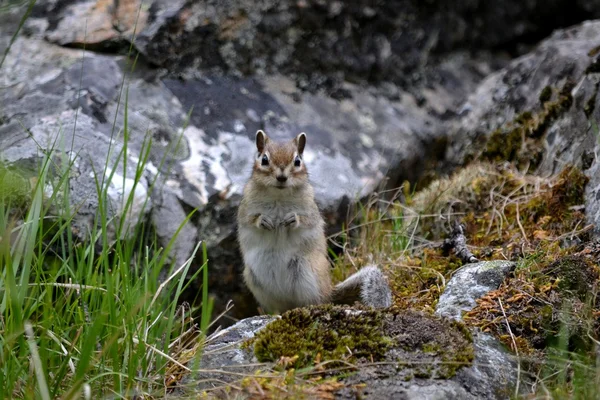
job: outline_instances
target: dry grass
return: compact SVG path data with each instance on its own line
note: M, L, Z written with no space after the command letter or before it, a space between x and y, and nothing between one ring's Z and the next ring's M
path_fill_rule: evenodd
M469 323L494 334L516 353L529 358L526 374L537 376L533 381L537 396L544 386L555 397L562 390L566 393L577 393L573 363L567 362L551 369L550 349L558 345L565 329L571 332L567 347L562 349L563 359L580 350L590 355L600 334L600 310L597 298L599 253L589 241L592 226L586 223L584 211L584 189L588 179L578 170L569 166L556 176L542 177L521 173L512 166L475 163L449 177L434 182L427 188L412 195L407 188L391 192L391 200L384 199L385 195L374 196L356 214L345 231L330 238L343 252L335 258L335 278L341 280L365 264L374 262L380 265L390 278L394 294L394 306L433 312L446 283L461 264L457 258L444 256L440 249L441 242L450 231L453 221L458 219L466 225L469 249L481 260L505 259L518 262L519 268L500 288L481 299L478 307L466 315ZM553 262L575 255L581 257L589 268L587 296L569 296L560 290L566 278L550 270ZM593 357L592 363L587 365L586 374L599 374ZM544 315L554 322L548 327ZM559 382L557 376L569 376Z

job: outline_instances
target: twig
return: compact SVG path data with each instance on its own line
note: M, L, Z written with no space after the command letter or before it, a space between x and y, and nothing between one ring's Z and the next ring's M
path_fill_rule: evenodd
M498 299L498 302L505 320L505 322L508 331L511 338L512 343L514 347L515 353L517 357L517 379L515 391L515 397L518 397L520 380L521 378L521 368L520 364L519 353L515 338L510 327L507 316L504 309L501 299Z
M450 250L454 249L456 255L460 258L463 263L474 263L479 261L468 249L466 243L466 238L464 234L464 226L456 221L452 232L450 237L443 241L442 249L445 254L449 254Z
M516 201L516 217L517 223L520 229L524 239L529 247L530 245L530 243L528 239L527 240L527 236L523 226L520 220L519 205L518 201L517 203Z
M551 240L555 241L564 239L570 237L572 238L578 236L591 230L594 228L594 224L590 224L579 230L574 230L572 231L556 237L550 237L549 240Z

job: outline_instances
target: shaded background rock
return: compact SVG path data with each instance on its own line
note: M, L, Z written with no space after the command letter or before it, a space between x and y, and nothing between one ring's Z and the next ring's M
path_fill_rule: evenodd
M129 34L134 27L140 34L135 43L150 62L176 72L189 68L216 68L230 73L253 74L274 73L295 74L300 87L332 86L344 80L377 82L388 81L407 84L422 77L427 66L447 52L459 49L475 50L501 48L513 49L523 42L532 43L549 34L553 29L593 18L600 13L597 2L554 0L549 2L531 1L526 3L511 0L498 3L474 0L457 2L400 0L376 2L370 0L325 2L321 0L199 1L152 1L137 14L139 1L101 2L71 0L58 2L47 0L37 2L31 23L42 27L41 32L50 40L59 44L83 45L81 15L89 15L87 44L94 45L119 39L132 40ZM53 15L46 24L40 24L37 19L45 20L46 15Z
M336 101L324 93L299 93L292 79L281 75L262 77L240 77L204 72L196 79L186 82L156 75L156 70L140 61L134 69L126 56L93 53L51 45L37 35L32 28L40 19L58 17L49 13L28 21L31 37L18 37L5 61L2 82L7 89L0 92L2 131L12 135L24 135L41 120L65 111L79 114L89 135L98 135L108 142L128 140L129 165L135 165L149 145L149 162L146 167L147 193L150 197L148 212L161 245L166 246L189 212L198 209L193 218L185 225L174 246L174 261L180 265L189 257L197 240L205 240L208 246L211 272L209 285L217 300L215 312L219 312L230 298L235 299L234 317L240 317L256 313L255 303L240 280L241 262L235 239L235 212L243 186L250 173L254 132L260 127L276 138L288 138L304 130L310 135L306 155L319 204L333 231L344 221L349 203L368 195L385 181L386 174L396 180L417 179L423 171L412 167L431 161L442 153L439 138L442 133L439 121L420 109L413 96L406 93L394 101L375 93L364 92L360 86L348 84L346 90L361 101ZM4 49L19 19L7 20L2 26L2 42ZM82 197L94 198L93 185L81 185ZM101 146L85 154L102 159ZM9 151L14 144L6 140L3 147ZM71 16L66 2L61 10ZM127 132L124 131L127 108ZM92 204L89 215L96 212Z

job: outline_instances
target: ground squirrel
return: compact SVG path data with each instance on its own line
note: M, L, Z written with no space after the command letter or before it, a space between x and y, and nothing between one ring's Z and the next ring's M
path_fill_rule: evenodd
M244 189L243 196L238 212L238 238L245 266L244 273L245 282L263 309L271 313L280 313L293 308L330 302L341 304L351 304L358 301L371 306L381 308L391 306L391 294L386 278L376 266L366 266L343 282L332 288L323 219L315 201L313 189L308 179L308 173L302 156L306 143L306 133L301 133L291 141L278 143L270 139L263 131L259 130L256 135L256 156L251 177Z

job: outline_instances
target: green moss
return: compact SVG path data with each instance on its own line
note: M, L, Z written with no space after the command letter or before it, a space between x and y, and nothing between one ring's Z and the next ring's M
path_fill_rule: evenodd
M383 312L361 307L351 308L329 305L325 305L291 310L283 314L280 319L272 322L257 334L252 342L257 359L262 362L276 361L283 357L297 357L295 363L289 367L299 368L310 366L320 353L320 360L341 360L358 363L363 362L384 361L398 364L400 379L409 379L413 376L422 376L437 378L448 378L454 376L458 369L471 363L474 357L471 337L464 332L456 323L438 317L411 311L400 310Z
M432 343L427 343L423 345L421 349L425 352L428 353L437 353L441 350L439 344L434 342L430 342Z
M543 108L539 111L527 110L520 113L511 121L491 133L485 147L482 158L492 161L508 161L515 162L519 167L526 166L530 168L536 168L542 160L544 148L540 141L552 123L571 107L573 103L571 92L574 83L568 81L561 89L556 100L551 100L553 89L547 85L540 94L540 100Z
M502 160L512 161L520 151L523 143L523 132L519 127L515 127L517 128L511 129L507 132L499 129L492 133L487 143L483 156L486 159L496 161L504 161Z
M539 100L542 105L551 99L552 95L552 87L550 86L545 86L540 93L539 98Z
M0 203L9 204L11 207L19 209L26 207L30 200L31 190L31 184L24 176L17 171L9 168L0 163Z
M558 175L549 190L532 197L521 210L521 214L526 224L537 225L534 230L543 231L551 230L555 231L559 234L573 229L583 221L584 217L582 212L577 210L574 206L579 206L585 203L585 188L589 179L582 171L577 168L572 166L568 166Z
M420 367L414 366L415 370L413 376L416 378L424 379L428 379L432 377L431 369L428 367Z
M462 322L461 322L454 320L452 322L452 326L461 332L464 337L470 342L474 341L473 340L472 334L468 327Z
M600 54L600 46L596 46L589 50L588 55L590 57L594 57Z
M585 188L589 180L589 178L581 171L577 168L572 166L567 166L560 174L557 182L552 188L551 195L549 199L548 198L550 209L554 208L567 209L572 206L581 205L585 203Z
M533 116L531 112L530 111L526 111L520 114L515 118L515 122L522 124L525 124L532 120Z
M383 321L382 314L372 310L348 311L344 308L328 305L318 307L300 308L288 311L257 334L254 344L254 349L257 359L262 362L276 361L283 356L291 357L298 356L295 367L299 368L311 364L319 353L323 360L355 359L364 357L379 360L383 358L391 343L390 338L383 336Z

